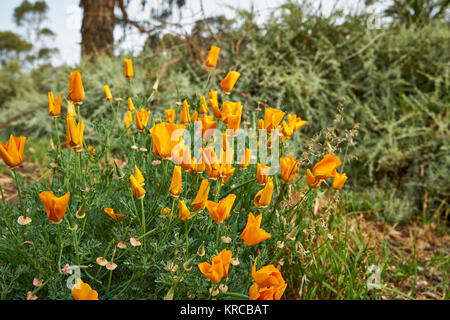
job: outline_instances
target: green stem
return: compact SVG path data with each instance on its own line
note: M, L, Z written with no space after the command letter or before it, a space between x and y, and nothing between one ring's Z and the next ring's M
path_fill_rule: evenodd
M145 219L144 202L144 198L142 198L141 201L141 212L142 216L141 220L142 226L142 234L145 234L146 232L146 224ZM145 249L145 241L141 244L143 245L143 249Z
M26 211L23 205L23 201L21 192L19 184L17 177L17 172L15 167L14 169L12 169L13 174L13 178L15 182L18 193L19 201L22 213L24 217L25 219L26 217Z
M62 247L62 240L60 228L60 227L59 223L57 226L58 240L58 249L59 253L58 260L58 269L60 273L62 273L61 269L61 265Z

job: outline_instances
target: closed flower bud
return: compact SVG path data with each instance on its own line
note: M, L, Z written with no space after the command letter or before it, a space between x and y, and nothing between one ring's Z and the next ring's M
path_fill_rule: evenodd
M174 166L173 174L171 184L169 190L169 191L172 196L177 197L181 194L182 190L182 178L181 167L179 166Z
M134 77L134 73L132 59L130 58L125 58L124 61L124 71L125 77L129 80Z
M105 98L106 100L110 101L114 98L113 97L111 93L110 89L108 85L106 85L104 86Z
M74 102L80 103L84 99L85 95L84 88L82 83L81 74L79 70L72 72L70 75L70 79L68 95L68 99Z

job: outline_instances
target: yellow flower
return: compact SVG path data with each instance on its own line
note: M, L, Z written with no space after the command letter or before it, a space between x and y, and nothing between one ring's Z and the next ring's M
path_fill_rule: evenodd
M256 207L266 207L270 204L272 197L274 187L273 182L273 178L268 178L268 180L264 188L258 192L255 196L254 200Z
M213 121L213 115L209 115L211 116L205 116L199 120L202 122L202 136L205 141L208 141L214 133L211 129L215 129L217 125L217 123L214 119Z
M218 95L217 91L213 90L212 90L208 93L209 97L209 105L212 109L214 116L218 119L220 119L222 117L220 107L219 109L218 102Z
M83 119L80 123L76 124L75 122L75 118L70 115L68 115L66 119L67 132L66 139L66 143L68 148L72 148L77 150L79 153L83 148L84 127L84 123Z
M220 166L219 160L215 154L214 149L210 147L207 148L202 150L203 162L205 165L208 177L208 178L212 179L216 179L220 177L220 170L221 164Z
M278 269L271 265L266 266L256 271L256 267L257 257L255 260L252 270L252 277L255 282L250 288L249 291L250 300L279 300L282 296L287 286L287 285Z
M280 110L268 107L266 107L265 110L265 114L263 126L264 127L260 129L266 129L269 134L272 130L276 129L281 122L285 114L286 113Z
M287 122L283 120L282 125L281 123L282 131L283 135L287 137L292 137L293 133L293 131L291 127L286 123Z
M187 207L184 201L185 200L179 200L179 218L184 221L185 221L189 218L191 213L190 212Z
M203 179L197 194L191 205L196 211L202 210L205 208L209 193L210 189L209 183L208 179Z
M182 178L181 167L179 166L174 166L173 174L171 184L169 188L169 192L170 192L172 196L177 197L181 194L182 190Z
M257 183L261 185L266 183L268 179L268 176L271 168L266 165L259 163L257 165Z
M199 110L199 114L208 114L209 110L206 102L205 96L201 95L200 94L201 104Z
M136 128L141 132L144 130L148 122L150 114L150 111L147 110L143 108L139 111L135 109L136 121Z
M134 195L139 199L143 199L145 196L146 192L144 188L143 188L135 177L134 175L130 175L130 182L132 189Z
M243 239L246 246L252 246L257 244L267 239L271 239L271 234L260 228L262 218L262 214L260 214L256 217L250 212L248 216L247 224L245 228L240 236Z
M294 178L298 168L298 164L294 157L289 157L287 158L280 158L281 174L282 180L286 182L286 183L291 182Z
M288 121L289 127L293 130L291 131L296 131L302 127L307 124L307 121L302 120L299 116L298 118L295 114L289 114L288 117Z
M71 290L71 293L75 301L76 300L99 300L97 291L92 289L89 284L85 283L80 279L78 277L79 283L74 286Z
M48 105L49 109L48 114L53 117L57 117L61 114L62 96L60 92L59 94L56 101L55 101L54 97L53 92L48 92Z
M60 197L55 196L52 191L45 191L38 194L41 200L45 209L48 219L55 223L60 223L65 215L68 204L70 197L70 192L66 193L64 196Z
M220 282L220 280L228 275L228 271L232 256L232 252L229 250L223 249L217 256L213 256L211 260L213 260L211 264L207 262L200 263L198 266L201 272L206 276L213 282L216 283Z
M332 186L333 189L338 190L342 189L342 188L344 184L348 178L345 173L339 174L341 173L336 172L336 174L333 181Z
M82 83L81 74L79 70L72 72L70 75L70 79L68 95L68 99L74 102L80 103L84 99L85 95L84 88Z
M128 101L128 107L129 111L134 111L135 109L134 103L133 102L131 98L129 96Z
M228 124L228 119L232 116L237 116L241 117L242 113L243 106L242 106L241 102L224 101L223 103L222 112L222 121L226 124Z
M135 175L136 181L137 181L139 185L144 186L145 184L145 180L139 168L135 165Z
M217 203L208 200L206 203L206 207L211 215L211 216L216 223L221 223L229 217L231 209L233 205L237 195L231 194L230 193L227 197Z
M22 164L23 160L23 155L26 141L26 137L22 136L20 137L16 137L11 134L9 140L4 144L0 141L0 155L3 160L5 164L12 168L16 167Z
M166 122L171 123L173 123L175 121L176 111L175 109L166 109L165 112L165 116Z
M192 121L198 121L198 112L196 111L195 110L192 116Z
M232 90L240 75L240 73L235 71L229 71L226 77L222 80L220 84L224 92L228 95Z
M185 126L180 124L176 124L163 122L157 124L150 129L150 135L153 140L153 153L165 159L172 159L172 149L184 140L182 137Z
M113 97L111 93L110 89L108 85L104 85L105 99L109 101L110 101L114 98Z
M180 122L183 124L190 123L191 121L189 107L189 105L186 99L185 99L183 103L183 107L180 114Z
M341 160L335 155L331 154L327 154L322 160L317 163L316 164L313 168L314 175L315 179L325 179L329 178L334 177L336 172L336 168L341 165Z
M125 77L129 80L134 77L134 75L132 59L125 58L124 61L124 69Z
M216 65L218 58L220 50L220 48L216 46L212 46L209 51L208 53L208 57L205 63L206 66L210 68L214 68Z

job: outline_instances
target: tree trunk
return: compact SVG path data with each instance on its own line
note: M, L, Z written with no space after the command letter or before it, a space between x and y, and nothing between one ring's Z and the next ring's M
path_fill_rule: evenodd
M81 0L81 6L84 8L83 13L82 29L81 27L82 41L81 45L82 51L82 56L89 55L95 59L95 53L111 55L113 54L114 44L114 38L113 33L115 24L114 9L116 0Z

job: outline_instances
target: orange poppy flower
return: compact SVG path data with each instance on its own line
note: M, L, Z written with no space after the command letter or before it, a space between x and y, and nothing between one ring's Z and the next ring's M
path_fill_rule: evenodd
M135 165L135 175L136 181L137 181L139 185L143 186L145 185L145 181L144 177L141 172L139 168Z
M281 174L281 176L282 180L286 182L286 183L291 182L294 178L298 168L298 164L294 157L290 156L292 157L284 158L280 158Z
M274 187L273 182L273 178L268 178L268 180L264 188L258 192L255 196L254 200L256 207L266 207L270 204L272 197Z
M228 124L228 120L230 116L237 116L241 117L242 115L242 111L243 107L241 103L241 102L224 101L223 103L222 110L222 121L226 124Z
M201 272L206 276L213 282L216 283L220 282L220 280L228 275L228 271L231 260L232 255L232 251L224 249L217 256L213 256L211 260L213 260L211 264L207 262L200 263L198 266Z
M139 199L143 199L145 196L146 192L145 190L140 184L134 175L130 175L130 182L132 189L134 195Z
M187 207L184 200L179 200L179 218L184 221L188 220L188 217L189 219L191 213L190 212Z
M67 114L66 121L67 132L66 137L66 143L68 148L76 149L76 151L80 152L83 148L84 127L84 123L83 119L80 123L76 124L74 116L68 115Z
M249 289L249 295L251 300L279 300L282 296L287 286L279 270L272 265L266 266L256 271L256 267L257 257L255 260L252 270L252 277L255 282Z
M48 92L48 105L49 109L48 114L53 117L57 117L61 114L62 96L60 92L59 94L56 101L55 101L54 97L53 92Z
M9 140L4 144L0 141L0 155L3 160L11 169L16 167L22 164L23 160L23 155L26 141L26 137L22 136L20 137L16 137L11 134Z
M281 122L285 114L286 113L280 110L268 107L266 107L265 110L265 114L263 126L264 127L260 129L266 129L269 134L273 129L276 129Z
M208 179L203 179L199 188L198 192L191 205L196 211L202 210L205 208L209 193L210 189L209 183Z
M56 197L52 191L45 191L38 194L42 202L49 220L56 224L61 222L66 212L66 211L70 197L70 192L66 193L63 197Z
M257 165L257 181L259 185L265 184L267 182L269 173L271 168L266 165L259 163Z
M342 189L343 186L348 178L345 173L339 174L341 173L336 172L336 174L333 181L332 186L333 189L338 190Z
M150 129L150 135L153 140L153 153L165 159L172 159L172 149L178 144L183 141L182 137L185 127L184 125L163 122L157 124Z
M71 293L75 301L76 300L99 300L97 291L92 289L89 284L85 283L80 279L76 279L80 281L79 282L78 284L74 285L72 289L71 288Z
M240 236L243 239L246 246L252 246L257 244L267 239L271 239L271 234L260 228L262 218L262 214L259 214L256 218L250 211L248 218L246 226Z
M173 123L175 121L176 111L175 109L166 109L165 112L165 116L166 122L171 123Z
M219 224L228 219L232 207L237 196L233 194L229 194L227 197L221 200L217 203L208 200L206 203L206 207L214 221Z
M220 84L224 92L228 95L232 90L240 75L240 73L235 71L229 71L226 77L222 80Z
M201 95L200 94L201 104L199 110L199 114L208 114L209 112L209 111L206 101L205 96Z
M331 154L327 154L322 160L317 163L316 164L313 168L314 175L315 179L325 179L330 178L335 176L336 172L336 168L341 165L341 160L335 155Z
M144 130L148 123L150 114L151 112L143 108L139 111L135 109L136 121L136 127L140 132L144 131Z

